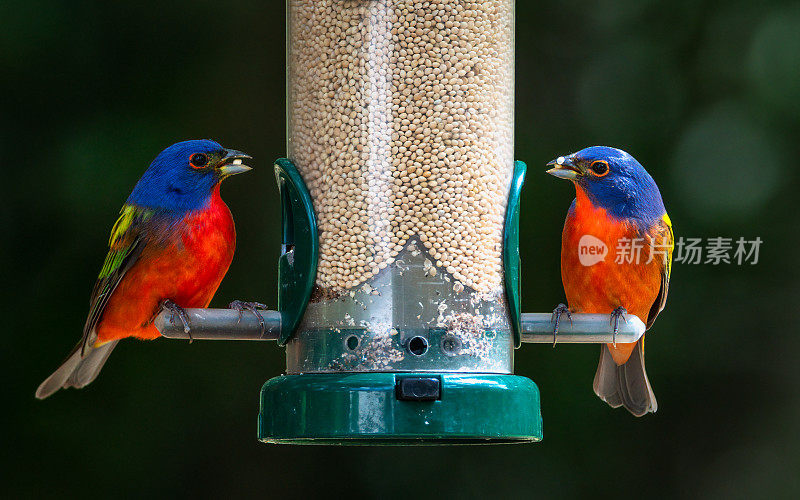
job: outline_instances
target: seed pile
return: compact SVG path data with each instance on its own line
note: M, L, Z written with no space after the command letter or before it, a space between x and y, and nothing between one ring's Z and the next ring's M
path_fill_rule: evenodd
M482 293L499 291L502 284L502 236L507 195L513 166L513 0L290 0L289 154L301 172L313 198L320 232L320 257L316 284L339 292L359 285L391 264L412 237L423 243L438 269L444 269L460 283Z

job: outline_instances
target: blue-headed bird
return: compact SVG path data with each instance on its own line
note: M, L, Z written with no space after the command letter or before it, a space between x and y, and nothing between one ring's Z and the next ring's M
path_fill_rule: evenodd
M111 232L109 250L91 295L89 313L83 331L83 337L61 366L39 386L35 395L42 400L61 388L85 386L94 380L119 340L124 338L155 339L160 335L152 321L164 307L179 316L188 334L190 329L184 308L207 307L226 273L234 255L236 236L232 214L220 196L220 182L230 176L251 170L242 162L252 158L241 151L226 149L212 140L191 140L177 143L163 150L154 160L134 188ZM262 304L234 301L231 307L254 310Z
M640 163L625 151L609 147L594 146L550 162L548 173L573 182L576 189L576 197L568 212L562 235L561 272L568 307L561 305L553 312L557 320L563 313L609 313L616 333L619 319L626 312L636 315L650 328L665 305L668 293L674 241L672 226L656 183ZM657 410L657 402L646 373L644 359L644 336L636 343L612 343L601 346L601 354L593 384L595 393L612 407L623 406L637 417ZM596 245L598 239L606 246L607 254L604 258L581 259L582 246L588 241ZM588 235L595 239L584 239Z

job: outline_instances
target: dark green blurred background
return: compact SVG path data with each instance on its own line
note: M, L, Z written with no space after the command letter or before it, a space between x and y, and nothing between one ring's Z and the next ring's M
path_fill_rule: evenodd
M88 497L121 494L156 497L284 496L289 497L559 497L599 496L712 497L794 496L800 494L800 338L797 201L800 136L800 5L782 1L520 1L517 7L517 84L516 155L531 166L523 201L524 311L547 311L563 299L559 270L560 232L573 187L543 174L545 162L591 144L616 145L637 156L657 180L679 237L740 236L764 239L758 266L675 265L668 304L648 338L647 367L660 405L658 413L638 420L601 402L590 390L599 348L592 346L527 346L517 352L517 373L533 378L542 390L545 442L522 446L388 449L267 446L255 441L258 388L284 368L283 351L273 344L162 341L123 343L97 381L83 391L64 391L41 403L32 397L37 384L58 365L80 335L90 293L118 209L153 156L168 144L187 138L210 137L256 156L255 172L226 183L223 194L236 217L239 235L238 254L212 305L223 306L233 298L258 299L274 307L279 243L278 206L271 161L285 152L284 7L280 1L142 1L134 2L3 0L0 4L0 130L4 330L5 424L1 491L15 497Z

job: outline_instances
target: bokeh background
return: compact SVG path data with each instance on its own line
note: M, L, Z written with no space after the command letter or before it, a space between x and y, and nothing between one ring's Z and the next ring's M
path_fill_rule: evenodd
M658 181L678 237L740 236L764 239L757 266L675 265L668 304L649 337L646 363L661 408L642 420L609 408L591 393L598 352L596 346L528 346L517 352L517 373L533 378L541 389L546 438L541 444L520 446L385 449L268 446L255 441L258 388L283 368L283 351L273 344L160 341L121 344L98 380L86 390L62 392L41 403L32 397L37 384L58 365L81 333L90 290L103 257L108 232L124 199L153 156L168 144L185 138L210 137L255 155L255 172L226 183L222 193L236 216L239 235L238 254L212 305L222 306L234 298L256 299L275 306L279 211L271 164L285 150L284 5L277 0L134 2L3 0L0 6L0 134L4 346L0 351L4 375L3 491L5 497L212 497L405 497L454 496L466 498L581 497L796 497L800 492L800 337L797 200L800 140L800 7L797 2L716 0L526 1L517 4L517 84L516 155L531 166L523 201L524 311L547 311L563 299L558 264L561 223L573 194L571 185L544 175L544 162L591 144L614 144L633 153Z

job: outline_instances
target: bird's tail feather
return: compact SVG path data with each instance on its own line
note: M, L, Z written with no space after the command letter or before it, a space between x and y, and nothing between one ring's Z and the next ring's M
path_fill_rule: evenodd
M87 348L81 357L81 344L79 343L57 370L41 383L36 392L36 398L44 399L60 389L70 387L81 388L89 384L96 378L118 341L112 341L95 348Z
M601 354L593 385L594 391L600 398L614 408L623 406L635 416L639 417L651 412L655 413L658 407L656 399L651 387L646 373L644 361L644 339L640 339L627 362L622 365L617 365L614 361L607 345L601 345Z

